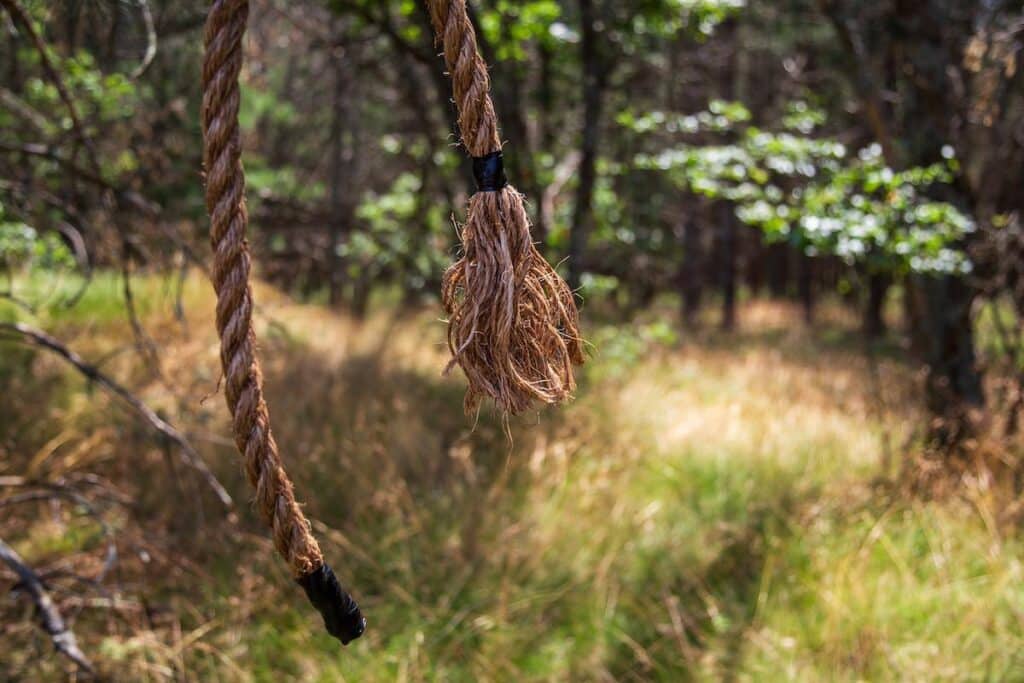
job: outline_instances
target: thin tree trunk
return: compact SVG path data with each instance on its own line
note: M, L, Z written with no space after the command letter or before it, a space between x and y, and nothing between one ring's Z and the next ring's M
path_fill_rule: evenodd
M554 150L555 144L555 132L554 109L555 98L554 87L554 64L555 56L550 46L542 40L538 48L539 70L538 98L539 120L539 138L541 150L547 152ZM551 218L548 214L548 203L542 201L543 191L536 199L536 224L534 228L535 239L543 245L547 240Z
M715 208L718 215L717 246L716 250L719 264L719 284L722 295L722 311L721 326L723 330L735 330L736 322L738 237L737 232L737 220L732 205L723 201Z
M344 240L345 224L344 193L351 190L345 178L345 128L349 115L345 96L346 82L344 59L340 56L334 56L333 63L334 87L330 133L331 156L330 177L330 203L331 221L329 233L328 276L328 294L329 304L334 308L342 303L342 296L344 265L340 252Z
M598 32L593 0L579 0L581 19L581 32L580 55L583 72L583 129L580 149L581 155L577 192L570 235L568 284L574 290L579 288L584 270L587 236L592 218L592 202L596 176L597 151L599 139L599 128L606 75L598 51Z
M683 260L680 270L681 300L681 310L683 323L688 328L692 329L697 326L703 290L704 274L704 257L702 247L699 220L691 216L682 227Z
M870 273L867 278L866 298L864 312L863 328L865 336L870 339L877 339L884 335L887 329L884 314L884 310L887 297L892 281L890 276L880 273Z
M814 285L814 281L815 263L813 258L804 254L799 254L800 267L799 274L799 292L804 321L808 325L812 325L814 321L815 298Z
M790 248L783 244L770 244L767 249L768 286L771 296L780 299L787 297L789 290L789 272Z
M544 190L539 185L533 156L525 109L523 74L520 64L515 60L500 60L479 24L476 12L467 4L467 12L477 32L478 45L482 55L492 69L492 92L502 128L503 139L508 139L510 143L504 150L503 154L511 182L531 197L539 198ZM514 18L501 14L501 40L509 42L515 41L509 32ZM539 222L539 202L529 202L528 209L533 211L535 223ZM534 229L534 237L540 240L541 233Z

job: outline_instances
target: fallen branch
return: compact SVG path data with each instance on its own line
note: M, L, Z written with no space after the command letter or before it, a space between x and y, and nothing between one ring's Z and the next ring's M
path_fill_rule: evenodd
M36 606L41 623L57 650L87 672L93 672L92 664L79 647L74 633L69 628L35 572L25 564L21 557L0 538L0 559L18 576L21 586L28 592Z
M224 505L231 506L232 500L229 494L211 471L187 438L160 417L150 408L125 388L110 378L53 337L44 332L21 323L0 323L0 330L15 333L31 343L50 351L61 357L73 366L83 375L120 399L142 417L157 431L178 445L183 460L191 467L200 473Z

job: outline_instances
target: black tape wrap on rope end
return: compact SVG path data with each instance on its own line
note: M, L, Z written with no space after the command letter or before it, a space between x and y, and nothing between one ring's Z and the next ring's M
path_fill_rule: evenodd
M361 636L365 630L366 622L355 600L341 586L331 568L324 563L319 568L296 580L302 586L313 606L321 613L327 632L346 645Z
M478 191L483 192L499 191L509 185L504 169L502 152L500 150L480 157L472 157L473 167L473 173Z

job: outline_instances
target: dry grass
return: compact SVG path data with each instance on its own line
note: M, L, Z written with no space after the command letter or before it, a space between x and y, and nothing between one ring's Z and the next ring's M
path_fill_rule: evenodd
M745 333L679 339L657 316L629 327L589 326L597 350L573 405L513 420L509 443L501 420L485 412L471 425L461 413L462 382L443 378L445 329L434 313L378 313L363 325L261 288L257 297L271 411L280 444L330 560L360 598L370 623L365 637L344 651L323 633L250 511L238 459L226 439L226 413L217 389L217 354L208 286L194 279L185 287L186 327L169 316L174 291L153 279L139 283L147 327L161 346L161 382L130 351L114 356L103 366L186 429L239 502L226 513L143 427L56 362L4 346L0 474L53 478L88 472L103 476L137 503L101 505L104 518L117 532L120 562L101 592L54 579L57 600L73 615L83 647L114 680L446 680L1013 680L1023 677L1021 543L999 519L998 502L979 484L938 502L907 499L889 482L920 418L911 399L914 374L894 353L881 355L876 379L838 316L814 335L802 332L792 310L759 303L744 311ZM0 534L40 569L70 562L75 573L92 574L103 557L103 539L93 520L72 505L29 504L0 517ZM102 282L75 313L45 314L40 322L94 360L130 342L130 327L107 303ZM51 681L61 668L21 600L3 605L5 644L0 677Z

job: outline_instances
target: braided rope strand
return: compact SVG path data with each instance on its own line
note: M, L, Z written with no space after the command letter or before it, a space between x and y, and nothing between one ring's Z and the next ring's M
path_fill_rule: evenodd
M255 352L256 340L252 322L253 296L250 282L251 260L246 235L248 219L238 117L240 101L239 76L243 59L242 40L246 30L249 8L248 0L214 0L206 22L201 119L204 142L204 165L206 173L206 202L211 221L210 232L214 258L212 278L217 297L216 324L221 340L221 363L225 378L225 396L232 418L235 443L243 457L246 476L255 490L255 505L265 523L271 528L274 545L327 622L328 630L346 642L362 633L363 621L353 600L339 588L310 529L310 524L295 499L293 485L284 468L271 428L268 408L263 395L262 371Z

